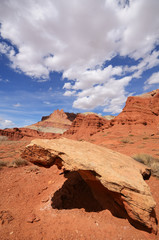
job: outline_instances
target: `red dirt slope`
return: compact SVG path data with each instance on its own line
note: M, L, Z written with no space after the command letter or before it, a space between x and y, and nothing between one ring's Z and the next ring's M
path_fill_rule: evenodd
M23 167L15 168L4 168L0 170L0 227L0 240L65 240L134 240L157 240L158 236L136 229L125 219L114 217L108 209L102 210L102 212L96 203L91 194L81 180L76 177L72 176L72 180L68 182L61 170L59 170L55 165L50 168L42 168L31 165ZM4 156L5 160L9 160L7 155L16 152L16 157L19 158L21 152L28 143L23 141L1 142L0 147L0 151L4 151ZM158 186L159 180L152 177L147 182L149 185L153 196L157 204L156 208L157 218L159 218L159 207L158 203L159 195ZM58 200L58 196L62 201L62 205Z

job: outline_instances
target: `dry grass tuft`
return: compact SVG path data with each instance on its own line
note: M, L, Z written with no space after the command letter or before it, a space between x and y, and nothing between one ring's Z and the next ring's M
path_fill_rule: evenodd
M125 144L127 143L132 144L133 144L135 143L128 138L125 138L120 141Z
M0 167L3 167L8 166L8 162L6 161L4 161L0 160Z
M28 161L25 160L21 158L14 160L10 163L14 166L13 167L27 166L28 165Z
M133 156L133 160L134 159L139 162L144 164L145 165L146 165L151 168L152 175L158 177L159 179L159 159L157 158L155 158L148 154L137 154Z
M6 136L0 136L0 142L3 141L7 141L8 139L8 137Z
M15 168L23 166L27 166L29 164L28 161L25 160L21 158L17 159L12 161L13 162L4 161L0 160L0 165L1 169L3 167L11 167L9 168L14 167Z

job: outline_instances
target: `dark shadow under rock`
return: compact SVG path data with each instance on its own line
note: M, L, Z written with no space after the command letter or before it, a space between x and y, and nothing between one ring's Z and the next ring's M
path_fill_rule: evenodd
M55 192L52 198L52 202L51 204L53 209L59 209L57 210L68 209L85 209L86 212L98 212L106 209L110 211L114 217L127 219L130 223L132 225L136 228L144 231L151 232L151 230L142 225L142 224L131 219L130 218L127 213L122 202L120 194L110 191L103 186L98 180L93 180L96 178L92 173L93 179L86 181L85 176L87 176L90 171L71 172L67 171L63 173L67 179L59 190ZM84 177L84 181L82 177Z
M89 187L85 181L82 178L78 172L70 172L66 174L66 175L68 179L66 180L61 189L60 189L56 192L55 193L52 199L52 207L55 209L73 209L77 208L79 209L83 208L88 212L97 212L103 210L103 209L96 199L94 197Z

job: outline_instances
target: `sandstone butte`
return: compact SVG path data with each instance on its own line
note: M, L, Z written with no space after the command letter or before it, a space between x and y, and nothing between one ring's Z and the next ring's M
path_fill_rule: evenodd
M76 118L76 114L72 113L64 112L62 108L61 110L56 110L51 114L48 116L43 116L41 120L41 121L38 122L29 126L26 126L29 128L42 131L49 131L56 133L62 133L70 128L71 125L73 120ZM46 129L47 127L47 130Z
M60 139L49 140L43 139L34 139L25 149L21 156L31 162L37 164L49 167L54 164L56 164L58 168L62 168L67 178L67 171L77 171L89 186L93 194L96 199L104 209L111 209L112 214L119 217L127 218L131 224L140 229L146 230L150 232L157 233L157 221L155 211L155 206L156 204L152 197L150 190L143 178L147 179L150 175L150 169L127 156L111 150L89 143L62 138Z
M120 114L112 120L111 121L112 124L123 124L121 125L127 124L129 125L134 124L134 125L138 124L145 125L143 126L151 125L151 127L156 124L159 128L159 89L154 90L154 91L137 96L132 96L127 98L126 104L124 108Z
M56 110L51 114L48 116L43 116L40 122L22 128L4 129L5 130L0 129L0 135L8 137L8 139L13 140L18 140L26 138L46 138L50 139L57 138L61 135L60 134L67 130L71 125L76 116L76 114L72 113L65 113L62 109L60 110Z

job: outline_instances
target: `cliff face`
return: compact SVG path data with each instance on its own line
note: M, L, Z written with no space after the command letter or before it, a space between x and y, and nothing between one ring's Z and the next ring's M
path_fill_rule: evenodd
M138 96L128 97L126 104L123 110L116 118L111 121L114 124L120 124L124 125L126 124L130 125L137 124L150 125L159 123L159 89L158 89L148 93Z
M68 137L70 136L71 138L78 139L82 138L86 139L98 132L101 131L107 126L109 121L104 118L97 116L99 115L91 114L86 115L80 114L79 113L73 122L69 130L67 130L64 134L64 136Z

